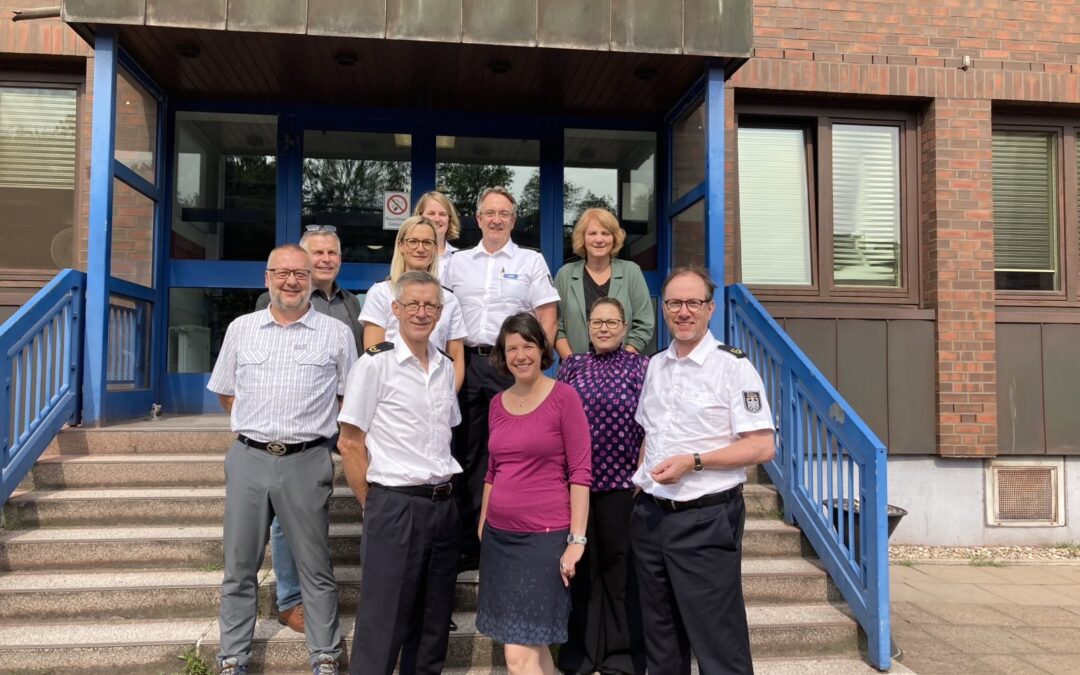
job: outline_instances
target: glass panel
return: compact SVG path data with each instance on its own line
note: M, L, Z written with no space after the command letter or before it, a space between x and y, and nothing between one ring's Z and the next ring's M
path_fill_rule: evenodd
M436 139L436 185L454 202L462 223L461 238L454 244L460 248L475 246L479 242L481 234L475 219L477 199L485 187L505 186L517 200L517 217L512 236L514 243L540 249L539 201L540 197L539 144L537 140L439 136Z
M153 286L154 218L155 202L118 179L114 179L111 242L111 276L148 287Z
M837 124L833 126L833 242L834 278L836 285L901 286L899 131L897 127Z
M221 347L227 327L236 317L254 311L257 298L266 289L212 289L174 288L170 291L168 357L168 373L207 373L211 371Z
M812 283L806 146L803 129L739 128L738 133L738 152L741 266L741 280L748 284L808 285Z
M706 262L706 254L704 206L704 200L700 200L674 218L672 222L672 267L696 265L705 268Z
M54 270L73 266L74 184L76 145L76 92L71 90L0 87L0 202L3 206L5 245L0 251L0 268Z
M110 295L109 304L108 335L108 347L106 379L107 390L119 390L142 389L149 387L150 357L151 304L119 295Z
M1057 288L1057 223L1056 166L1053 133L1045 132L994 130L992 141L992 157L996 288L1006 290L1052 290Z
M703 101L686 116L674 124L672 130L672 185L671 200L675 201L705 180L705 154L706 150L705 133L705 105Z
M304 133L302 224L336 225L342 244L343 262L390 263L396 230L383 228L384 191L411 191L411 136L407 134L384 134L313 130Z
M656 228L655 182L656 134L651 132L568 129L564 138L564 173L563 196L564 260L569 260L578 255L572 251L572 232L578 219L585 209L592 207L604 208L616 214L628 237L618 257L635 261L643 270L656 270L658 263Z
M157 118L158 112L157 102L126 70L120 69L118 73L116 90L115 145L115 159L151 183L155 183Z
M175 162L176 174L172 224L171 257L175 259L213 260L265 260L275 243L277 163L277 124L275 116L189 112L178 112L176 116Z

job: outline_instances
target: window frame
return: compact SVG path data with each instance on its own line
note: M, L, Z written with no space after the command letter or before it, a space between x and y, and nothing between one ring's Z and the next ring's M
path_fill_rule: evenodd
M50 89L75 91L75 172L72 201L73 209L74 246L71 268L82 269L85 265L82 239L85 235L85 220L82 216L83 192L87 187L87 171L84 165L83 129L85 97L85 79L83 68L58 67L54 71L33 71L0 69L0 86L13 88ZM0 281L24 282L28 284L43 285L57 275L57 270L49 268L22 268L0 267ZM29 299L33 292L24 295L19 291L7 292L0 294L14 303L17 298L19 305Z
M1080 207L1078 195L1080 188L1077 172L1080 148L1080 117L1052 116L1039 116L1037 120L1029 116L1017 114L994 114L992 122L992 131L1032 131L1052 134L1053 150L1058 169L1056 179L1057 221L1056 226L1058 253L1058 288L1051 290L1023 290L1001 289L994 287L996 305L1003 307L1069 307L1080 304L1080 278L1076 278L1080 272Z
M735 278L742 283L741 228L738 185L739 175L737 156L738 130L742 128L797 128L803 130L806 151L809 210L811 283L807 286L747 284L757 297L771 302L874 303L918 305L922 288L919 275L921 256L919 192L918 127L916 115L908 111L779 105L736 105L734 140L736 149L733 176L735 189L731 191L735 229ZM854 124L897 128L899 132L900 233L900 284L895 287L845 285L837 284L834 278L832 205L832 127L836 124Z

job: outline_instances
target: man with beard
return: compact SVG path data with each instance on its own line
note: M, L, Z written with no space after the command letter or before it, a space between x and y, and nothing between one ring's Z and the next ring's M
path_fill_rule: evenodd
M337 285L336 281L341 265L341 242L333 225L307 225L299 244L310 256L313 267L311 279L312 290L310 300L312 308L321 313L338 319L349 328L353 336L357 353L362 351L362 326L359 321L360 303L356 296ZM276 579L276 596L279 622L297 632L304 633L304 614L297 566L278 519L274 518L271 526L270 535L272 563ZM256 310L266 309L270 304L270 293L265 291L256 301Z
M223 543L225 566L221 595L219 664L222 675L246 674L256 619L258 575L272 518L277 514L287 537L292 540L306 612L305 631L313 668L320 675L336 674L341 642L337 616L337 590L328 547L328 501L331 495L334 471L328 439L336 433L337 397L343 393L346 376L357 355L352 337L343 323L313 310L309 301L313 267L308 253L297 245L285 245L270 252L264 279L270 295L270 307L237 318L229 326L207 389L217 394L230 417L231 429L239 435L225 456L226 496Z
M364 512L364 534L361 544L362 580L351 660L350 673L362 675L392 674L400 656L400 674L442 673L448 642L448 628L453 602L461 531L451 478L462 470L450 453L451 427L460 421L452 359L429 341L443 307L443 290L434 276L425 271L405 271L394 284L391 308L400 325L396 339L371 346L351 369L340 414L341 432L339 443L345 475Z

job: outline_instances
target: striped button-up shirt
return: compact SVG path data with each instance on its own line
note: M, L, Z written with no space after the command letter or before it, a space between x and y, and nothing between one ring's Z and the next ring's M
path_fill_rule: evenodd
M343 394L349 370L357 355L352 335L342 322L310 309L299 320L287 325L278 323L268 309L237 317L229 326L208 386L210 392L235 397L231 415L231 430L261 442L299 443L321 437L332 437L337 431L337 396Z

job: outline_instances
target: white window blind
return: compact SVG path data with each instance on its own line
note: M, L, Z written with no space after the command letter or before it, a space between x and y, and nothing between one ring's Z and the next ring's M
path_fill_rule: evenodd
M995 270L1003 272L1030 272L1053 273L1057 268L1056 252L1057 208L1054 136L1051 132L994 130L992 141L992 164L995 252Z
M811 285L808 186L804 132L800 129L739 128L738 133L738 150L741 268L742 281L748 284Z
M832 127L833 239L834 277L837 284L848 285L899 286L901 282L900 267L900 194L899 131L898 127L848 124L836 124Z
M0 187L70 189L74 187L76 136L76 95L73 90L0 87Z

